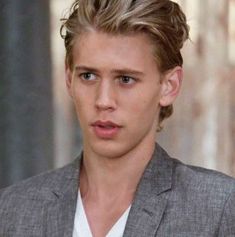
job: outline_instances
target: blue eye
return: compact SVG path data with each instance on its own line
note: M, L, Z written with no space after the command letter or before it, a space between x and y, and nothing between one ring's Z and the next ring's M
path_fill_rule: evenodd
M93 73L87 72L83 73L82 72L79 76L84 80L89 81L95 80L96 78L96 77Z
M120 82L123 84L133 84L135 81L136 80L131 77L127 76L121 76L120 78Z

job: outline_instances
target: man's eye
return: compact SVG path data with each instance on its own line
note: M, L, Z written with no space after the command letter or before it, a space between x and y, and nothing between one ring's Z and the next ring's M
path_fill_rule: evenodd
M120 78L120 82L123 84L133 84L135 81L136 80L131 77L127 76L121 76Z
M93 73L87 72L86 73L82 73L79 75L81 79L82 78L84 80L89 81L97 79L96 78L96 77Z

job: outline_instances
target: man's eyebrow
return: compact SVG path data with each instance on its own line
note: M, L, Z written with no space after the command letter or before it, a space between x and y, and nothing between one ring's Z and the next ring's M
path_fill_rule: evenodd
M140 71L131 69L129 68L121 68L119 69L115 69L111 70L111 73L114 74L119 74L123 75L127 74L131 75L142 76L144 75L144 73ZM79 66L75 66L75 71L86 71L90 72L99 73L99 70L95 68L83 65L77 65Z
M120 74L124 75L127 74L139 76L143 76L144 74L143 72L136 70L135 70L128 68L123 68L121 69L115 69L111 71L112 73L116 74Z
M80 65L82 66L75 66L75 71L83 71L94 72L98 72L98 70L94 68L86 66Z

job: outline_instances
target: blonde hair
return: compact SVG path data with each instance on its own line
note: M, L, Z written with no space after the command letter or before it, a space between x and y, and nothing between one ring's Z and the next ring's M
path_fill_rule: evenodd
M163 73L172 68L183 65L183 59L180 51L184 43L189 37L189 28L187 24L185 15L178 4L169 0L83 0L76 0L72 5L68 18L62 19L63 23L61 27L60 34L64 40L66 51L66 57L65 59L66 65L72 69L73 65L73 61L72 52L75 39L81 34L89 29L93 29L110 34L123 34L128 35L140 32L146 33L153 42L154 50L154 56L159 70ZM159 116L159 129L163 120L169 117L173 112L173 105L162 107L161 108Z

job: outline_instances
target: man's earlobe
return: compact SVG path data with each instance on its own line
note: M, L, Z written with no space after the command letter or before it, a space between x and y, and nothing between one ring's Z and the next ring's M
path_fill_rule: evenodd
M162 84L161 92L160 105L164 107L165 106L167 106L173 103L178 95L181 87L183 75L182 67L178 66L168 72L167 73L164 77Z

